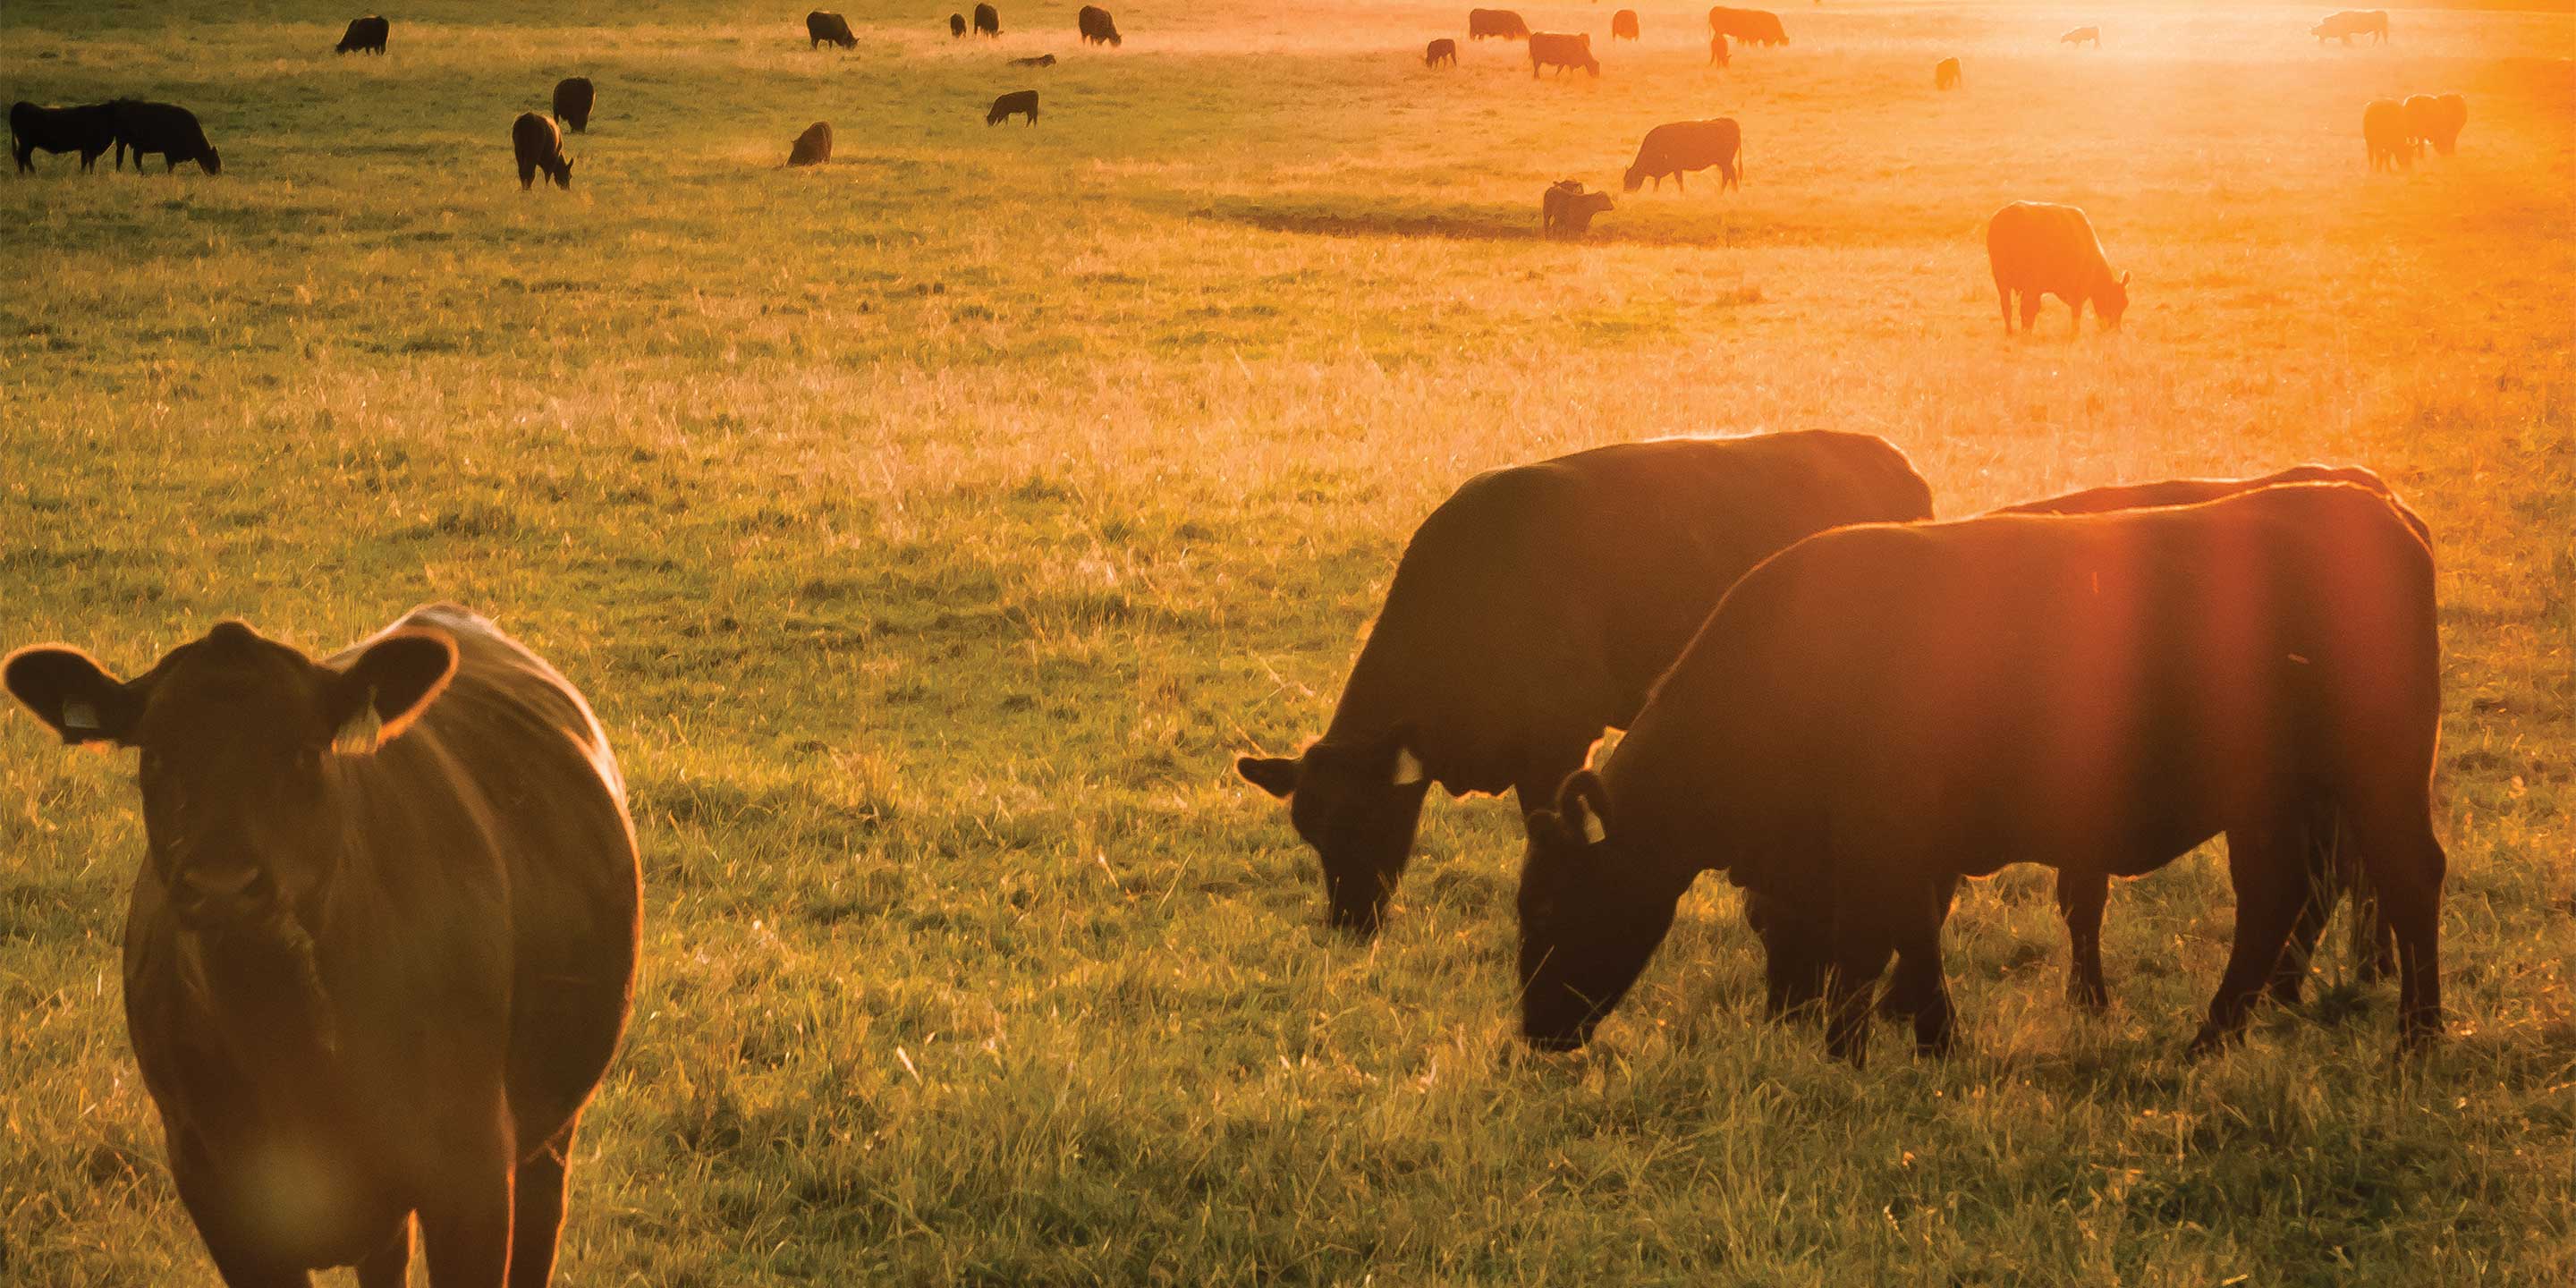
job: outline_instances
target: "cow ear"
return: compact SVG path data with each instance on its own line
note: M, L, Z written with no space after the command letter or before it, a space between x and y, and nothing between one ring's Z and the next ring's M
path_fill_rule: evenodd
M2124 271L2120 279L2120 285L2125 290L2130 284L2132 272Z
M457 668L457 650L452 638L440 632L413 629L390 634L369 645L331 684L330 699L333 749L344 754L364 755L402 734L443 691Z
M148 689L148 676L131 684L119 683L82 650L65 645L38 645L14 651L0 667L8 691L59 735L65 745L106 742L132 746Z
M1289 758L1242 756L1236 762L1237 771L1242 778L1279 799L1288 799L1296 789L1301 772L1302 760Z

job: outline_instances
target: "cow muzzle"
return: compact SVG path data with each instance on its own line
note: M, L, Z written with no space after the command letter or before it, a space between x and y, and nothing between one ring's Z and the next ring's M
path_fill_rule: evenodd
M171 885L171 904L182 923L196 930L264 921L276 907L276 886L264 867L255 864L228 868L188 868L177 874Z

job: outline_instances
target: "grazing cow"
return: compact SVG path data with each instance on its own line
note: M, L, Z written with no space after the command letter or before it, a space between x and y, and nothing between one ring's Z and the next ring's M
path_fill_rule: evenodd
M2407 97L2401 104L2402 119L2408 147L2412 155L2419 159L2423 158L2438 122L2441 107L2433 96L2420 94Z
M1935 525L1859 525L1819 534L1767 561L1730 589L1602 768L1569 776L1553 810L1532 814L1520 895L1523 1032L1541 1048L1579 1047L1642 971L1697 873L1714 870L1763 895L1770 998L1776 1011L1825 1001L1830 1050L1858 1065L1866 1052L1868 993L1895 952L1920 1051L1947 1051L1955 1028L1939 961L1942 898L1956 881L2026 860L2083 876L2145 874L2223 832L2237 901L2234 948L2192 1052L2234 1040L2271 976L2309 892L2309 830L2319 802L2329 803L2398 941L2402 1030L2411 1044L2439 1033L2438 913L2445 858L2432 830L2429 790L2439 720L2440 674L2431 552L2386 498L2361 486L2326 483L2269 487L2198 505L2076 516L1997 515Z
M351 52L372 52L379 55L385 54L389 32L389 21L381 16L368 16L352 20L348 25L343 37L334 51L340 54Z
M1058 60L1051 53L1030 57L1024 57L1007 60L1007 65L1011 66L1040 68L1054 66Z
M2454 155L2458 136L2464 128L2468 118L2468 109L2463 95L2454 92L2436 96L2434 100L2436 112L2430 123L2428 137L2435 151L2446 157Z
M997 9L991 3L978 3L973 10L973 30L981 36L998 38L1000 31Z
M809 50L816 49L823 43L832 43L844 49L855 48L855 37L844 17L835 11L810 11L806 18L806 25L809 35Z
M95 160L113 146L116 137L114 115L109 105L101 104L54 108L23 101L13 104L9 116L13 155L19 173L32 171L32 154L40 150L50 153L79 152L81 171L92 172Z
M1955 57L1942 59L1935 66L1935 90L1946 91L1958 88L1962 81L1962 70L1959 60Z
M996 98L988 112L986 120L988 127L999 123L1014 114L1023 115L1026 124L1032 126L1038 117L1038 94L1032 89L1007 93Z
M1115 26L1112 16L1107 10L1096 6L1083 6L1077 14L1078 28L1082 41L1093 44L1106 44L1114 48L1120 46L1123 41Z
M221 173L219 154L208 142L196 117L188 110L171 104L120 99L107 104L115 134L115 166L121 170L128 150L133 152L138 175L143 172L145 154L157 153L165 156L166 172L173 172L181 162L195 160L207 175Z
M1535 80L1543 68L1553 66L1561 72L1571 68L1582 68L1595 78L1599 77L1599 64L1590 51L1589 34L1533 33L1528 38L1528 50Z
M1592 218L1613 208L1612 198L1605 192L1586 192L1579 181L1567 179L1550 186L1542 197L1542 234L1546 237L1579 237L1587 234Z
M2098 49L2101 43L2101 38L2098 27L2087 26L2068 31L2061 36L2061 44L2074 44L2080 47L2088 41Z
M2128 302L2129 273L2114 275L2086 213L2077 207L2017 201L1996 212L1986 229L1990 268L1998 292L2008 336L2013 333L2014 295L2020 295L2020 328L2028 333L2036 322L2044 294L2054 294L2073 309L2074 332L2080 334L2082 313L2089 299L2105 329L2117 329Z
M1624 38L1633 41L1640 40L1638 17L1635 11L1623 9L1615 12L1611 21L1611 38L1615 40Z
M1435 68L1444 65L1454 68L1457 64L1457 47L1454 39L1444 38L1430 41L1426 47L1424 58L1425 66Z
M833 133L829 123L819 121L812 124L792 142L788 166L795 167L819 165L828 162L833 152Z
M1721 34L1713 34L1710 41L1710 64L1722 67L1731 65L1731 55L1727 38Z
M1531 33L1525 22L1514 10L1471 9L1468 16L1469 36L1472 41L1493 38L1512 40L1526 40Z
M305 1284L307 1270L354 1263L365 1285L402 1283L417 1230L439 1283L540 1288L551 1278L578 1120L617 1049L630 1007L638 941L639 868L621 773L589 704L558 672L482 618L448 604L420 607L380 634L321 662L228 621L125 682L70 646L22 648L0 666L8 690L66 742L138 748L144 860L134 879L123 938L124 1006L132 1051L163 1127L175 1189L226 1284Z
M1789 43L1777 14L1766 11L1721 7L1712 7L1708 14L1708 22L1713 35L1729 37L1750 45L1784 45Z
M1739 187L1740 126L1731 118L1716 118L1708 120L1670 123L1652 128L1642 141L1636 157L1623 176L1623 190L1632 193L1641 190L1650 178L1659 192L1662 177L1674 177L1678 191L1686 191L1683 174L1716 166L1721 170L1721 189Z
M1332 925L1372 935L1408 861L1425 794L1435 782L1454 794L1518 792L1526 808L1540 808L1606 728L1626 727L1727 586L1761 560L1805 536L1839 524L1928 518L1930 491L1897 449L1870 435L1808 431L1734 439L1668 439L1610 446L1476 476L1440 505L1413 534L1324 735L1294 758L1242 756L1236 768L1247 781L1288 802L1295 831L1318 851Z
M967 33L967 22L963 14L953 13L949 17L949 27L953 38L963 38Z
M587 77L572 77L561 80L552 93L552 115L574 133L586 133L586 127L595 103L595 87Z
M524 112L515 119L512 129L513 148L523 191L531 190L536 175L542 170L559 188L569 190L572 162L564 155L561 129L548 117L532 112Z
M2384 11L2343 11L2331 15L2309 31L2322 42L2327 39L2338 38L2349 47L2354 36L2367 34L2376 36L2375 43L2385 43L2388 37L2388 14Z
M2412 171L2413 150L2409 143L2405 115L2401 104L2397 100L2379 99L2366 104L2362 124L2369 169L2374 173L2383 169Z

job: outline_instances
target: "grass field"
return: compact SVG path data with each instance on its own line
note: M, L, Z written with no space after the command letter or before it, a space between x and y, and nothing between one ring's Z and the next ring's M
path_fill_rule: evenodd
M1 187L0 645L70 638L129 673L227 615L327 651L436 596L491 612L588 690L626 764L645 857L647 956L632 1030L580 1143L563 1283L2524 1284L2576 1280L2576 26L2568 12L2398 9L2388 45L2321 46L2304 33L2331 5L1840 4L1783 9L1794 43L1709 69L1699 8L1647 0L1642 43L1607 44L1609 4L1524 7L1534 27L1594 31L1602 77L1532 81L1518 45L1464 42L1456 72L1421 67L1424 40L1463 34L1463 3L1117 3L1122 50L1078 47L1071 1L1003 4L1003 40L951 42L939 7L844 1L859 48L809 53L798 6L456 0L395 11L389 57L332 56L349 4L11 0L0 13L0 89L41 103L152 96L192 106L223 153L224 174L79 174L67 155ZM1506 801L1437 803L1384 937L1359 947L1326 932L1309 854L1230 758L1316 733L1411 525L1472 471L1614 440L1805 427L1879 432L1910 452L1947 515L2094 483L2338 461L2378 468L2430 519L2440 544L2446 684L2438 821L2453 862L2444 922L2451 1042L2392 1064L2393 990L2340 983L2211 1062L2179 1061L2225 955L2232 915L2223 867L2205 852L2115 893L2106 938L2115 1009L2085 1021L2060 1001L2065 942L2041 871L2017 868L1968 892L1949 935L1967 1054L1851 1071L1758 1019L1759 957L1728 889L1704 881L1639 991L1580 1056L1532 1057L1517 1042L1510 962L1518 819ZM0 1283L211 1284L125 1044L115 950L142 837L128 757L69 755L15 714L0 736ZM2004 339L1978 238L1986 214L2021 197L2084 205L2134 289L2124 333ZM1610 189L1647 126L1719 114L1745 123L1743 191L1623 195L1582 246L1537 240L1539 191L1565 175ZM2457 157L2370 176L2358 131L2365 100L2451 90L2472 105ZM600 85L569 193L518 191L507 129L575 72ZM788 140L819 118L839 136L831 165L784 170ZM1040 90L1038 125L983 126L993 94ZM2060 49L2057 32L2099 18L2103 50ZM1966 88L1936 95L1931 64L1952 54Z

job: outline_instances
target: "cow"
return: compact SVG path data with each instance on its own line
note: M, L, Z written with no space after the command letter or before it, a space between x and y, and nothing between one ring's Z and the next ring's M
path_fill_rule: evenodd
M953 13L948 18L952 39L963 38L967 33L967 21L963 14Z
M1006 61L1008 66L1041 68L1054 66L1058 60L1052 53L1029 57L1015 58Z
M1477 475L1439 505L1413 533L1324 735L1293 757L1242 756L1235 765L1244 780L1287 802L1295 832L1318 852L1332 926L1373 936L1407 864L1426 793L1436 783L1452 794L1517 792L1526 809L1544 806L1606 728L1626 727L1727 586L1761 560L1805 536L1844 523L1917 520L1931 515L1931 491L1898 449L1873 436L1820 430L1730 439L1677 438L1615 445Z
M829 161L833 150L833 132L828 122L817 121L813 123L792 142L788 167L821 165Z
M2402 106L2397 100L2377 99L2367 104L2361 121L2369 169L2374 173L2384 169L2412 171L2413 156Z
M1022 115L1027 125L1033 126L1039 114L1037 91L1032 89L1003 94L996 98L988 112L986 120L988 127L995 125L1015 114Z
M389 31L389 21L381 16L367 16L351 20L334 52L341 54L352 52L372 52L379 55L386 54Z
M2468 118L2468 109L2463 95L2454 92L2435 96L2434 101L2436 112L2429 124L2429 139L2435 151L2446 157L2454 155L2458 136L2464 128Z
M537 173L543 171L558 188L569 190L573 163L564 155L561 129L549 117L533 112L523 112L514 121L511 133L516 164L523 191L531 190Z
M307 1270L355 1263L362 1284L402 1283L417 1230L439 1283L541 1288L552 1274L578 1120L618 1048L631 1004L639 935L639 865L618 764L588 703L556 670L484 619L454 605L424 605L360 644L318 662L237 622L220 623L131 680L117 680L76 647L21 648L0 665L7 690L66 743L138 749L143 853L127 905L122 974L129 1042L162 1126L176 1192L226 1284L304 1284Z
M1946 91L1958 88L1962 81L1962 70L1959 60L1955 57L1942 59L1936 64L1934 81L1937 91Z
M1992 515L1938 525L1853 525L1812 536L1754 569L1728 591L1601 769L1569 775L1551 808L1533 813L1518 900L1523 1035L1543 1050L1580 1047L1645 967L1697 873L1714 870L1763 896L1769 994L1775 1012L1824 1003L1830 1052L1857 1065L1866 1057L1868 993L1895 952L1920 1052L1948 1051L1956 1034L1939 960L1942 898L1954 882L2027 860L2084 876L2145 874L2223 832L2237 901L2234 946L2191 1055L2238 1039L2308 898L2310 829L2319 801L2329 804L2397 940L2401 1031L2410 1046L2439 1034L2438 913L2446 857L2432 830L2429 790L2441 707L2432 552L2381 494L2345 483L2271 486L2203 504L2077 516Z
M1773 12L1722 7L1709 9L1708 22L1713 35L1732 38L1750 45L1785 45L1789 42L1779 17Z
M1678 191L1686 191L1684 173L1717 166L1721 173L1721 190L1740 187L1741 128L1733 118L1716 118L1707 120L1670 123L1652 128L1641 142L1636 158L1623 174L1623 189L1631 194L1642 189L1650 178L1659 192L1662 177L1674 177Z
M1710 65L1723 67L1731 65L1731 55L1727 39L1723 34L1713 34L1710 41Z
M2061 36L2060 44L2073 44L2081 47L2088 41L2097 49L2101 46L2101 38L2098 27L2088 26L2068 31Z
M143 156L157 152L165 157L165 172L174 172L179 163L194 160L207 175L221 174L218 151L209 144L196 116L186 109L165 103L120 99L107 104L115 134L115 168L122 169L127 151L132 150L138 175L144 172Z
M50 153L79 152L82 173L93 172L95 160L113 146L116 137L113 111L106 103L66 107L47 107L20 100L10 108L9 123L12 136L12 151L18 173L32 172L32 154L40 150Z
M1512 40L1526 40L1531 33L1525 22L1514 10L1471 9L1468 16L1469 37L1472 41L1493 38Z
M979 3L973 9L973 30L980 36L996 38L1001 34L996 7L989 3Z
M845 50L855 48L856 40L844 16L834 11L810 11L806 18L806 26L809 36L809 50L818 49L822 43L832 43Z
M2434 96L2418 94L2409 96L2401 102L2402 119L2409 151L2417 159L2425 158L2427 147L2435 130L2441 109Z
M1571 68L1582 68L1595 78L1599 77L1599 64L1591 53L1588 34L1534 33L1528 37L1528 50L1535 80L1543 68L1553 66L1561 72Z
M1614 13L1611 22L1611 38L1615 40L1624 38L1634 42L1640 39L1638 16L1634 10L1622 9Z
M587 77L572 77L561 80L554 89L552 97L552 116L575 133L586 133L586 127L595 103L595 87Z
M1445 65L1456 68L1458 55L1455 39L1443 38L1428 42L1423 59L1427 68L1435 68Z
M2080 334L2084 305L2090 300L2103 327L2116 330L2128 303L2129 273L2114 275L2088 217L2078 207L2017 201L2002 208L1990 219L1986 237L1990 268L1999 296L2007 336L2013 333L2014 295L2019 294L2021 330L2031 332L2040 311L2044 294L2054 294L2073 309L2074 332Z
M2375 43L2385 43L2388 37L2388 14L2384 11L2342 11L2331 15L2309 31L2322 42L2327 39L2338 38L2348 47L2355 35L2375 35Z
M1592 218L1613 208L1612 200L1607 193L1587 192L1579 181L1567 179L1550 186L1542 196L1542 235L1546 237L1580 237L1587 234Z
M1077 21L1080 37L1085 43L1106 44L1114 48L1122 45L1123 39L1116 29L1112 15L1103 8L1087 5L1078 10Z

